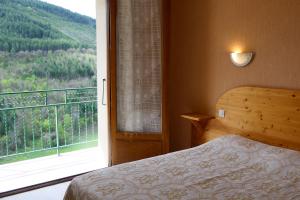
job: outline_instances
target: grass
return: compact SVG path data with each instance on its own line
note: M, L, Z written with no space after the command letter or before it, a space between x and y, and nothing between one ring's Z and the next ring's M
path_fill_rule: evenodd
M0 161L0 165L16 162L21 161L48 156L57 154L57 150L55 149L50 149L52 150L47 150L29 153L13 156L12 156L5 158L1 158ZM76 151L84 149L92 148L93 147L97 147L98 143L97 141L93 141L95 142L91 142L83 144L79 144L65 147L61 147L59 150L60 153L64 153Z

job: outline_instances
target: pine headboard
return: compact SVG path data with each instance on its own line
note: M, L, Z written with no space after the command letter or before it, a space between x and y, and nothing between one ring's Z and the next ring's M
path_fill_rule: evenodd
M210 120L205 128L201 141L204 142L226 134L236 134L244 136L254 140L277 146L298 150L300 151L300 90L273 89L269 88L247 87L240 87L228 91L220 97L216 105L216 114L215 119ZM220 110L225 110L225 118L219 117L218 112Z

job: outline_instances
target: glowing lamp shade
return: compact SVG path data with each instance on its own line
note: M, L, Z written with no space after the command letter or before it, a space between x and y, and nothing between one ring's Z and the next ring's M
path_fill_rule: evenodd
M252 60L253 56L253 52L244 52L240 53L235 52L231 53L230 54L230 58L233 64L238 67L244 67L248 65Z

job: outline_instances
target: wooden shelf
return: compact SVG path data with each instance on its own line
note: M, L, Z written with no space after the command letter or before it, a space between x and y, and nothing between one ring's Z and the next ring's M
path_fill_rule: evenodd
M191 142L191 147L194 147L200 144L199 141L201 141L201 138L204 132L206 126L209 120L213 119L214 117L202 114L196 113L193 113L189 114L185 114L181 115L181 117L190 121L192 125Z
M193 113L189 114L185 114L181 115L182 118L187 119L193 121L199 122L209 120L214 118L214 117L202 114L196 113Z

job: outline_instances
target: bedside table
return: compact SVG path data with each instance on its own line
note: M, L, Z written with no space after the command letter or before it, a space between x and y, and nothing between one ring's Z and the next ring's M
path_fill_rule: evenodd
M200 144L199 142L201 139L202 134L204 133L205 127L208 121L214 118L214 117L202 114L196 113L193 113L189 114L184 114L180 116L185 119L190 121L192 124L191 142L191 147L194 147L199 145Z

